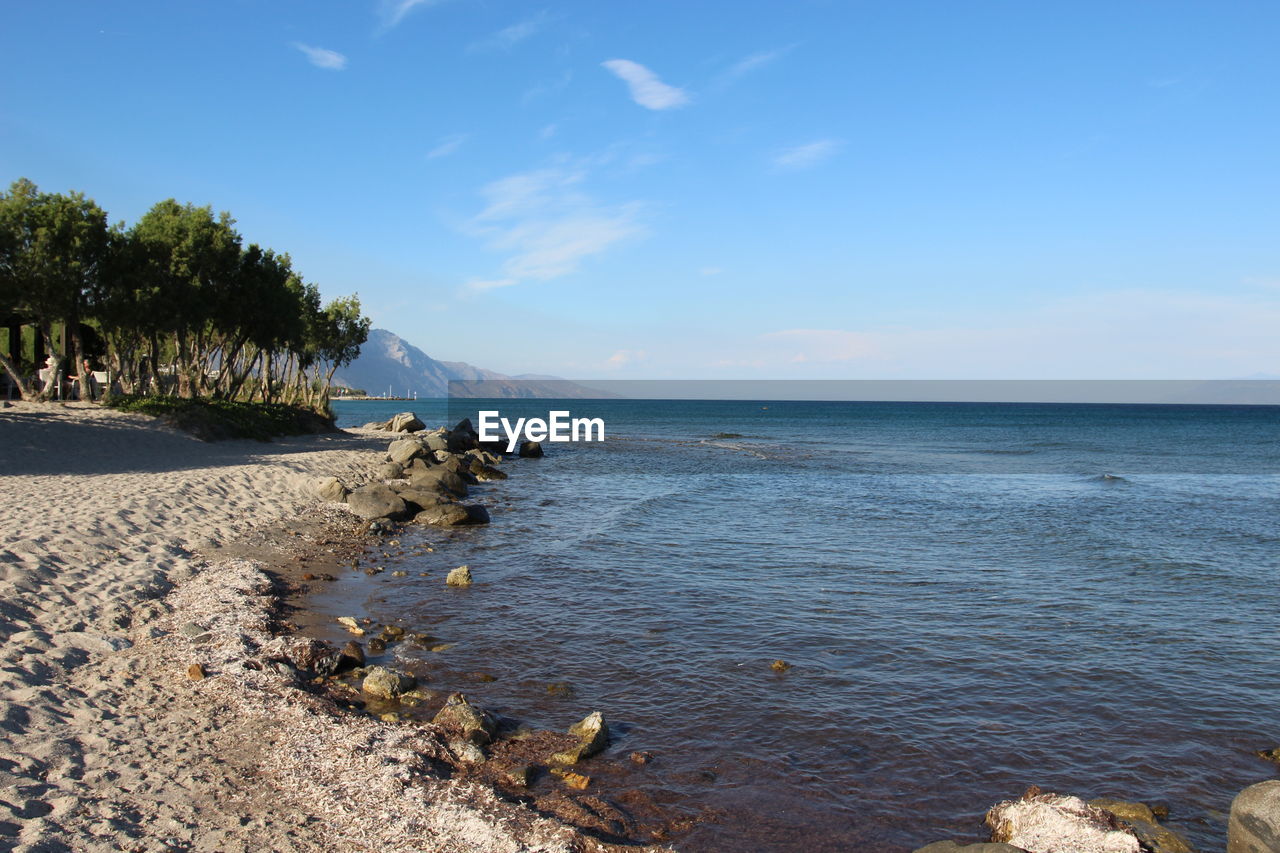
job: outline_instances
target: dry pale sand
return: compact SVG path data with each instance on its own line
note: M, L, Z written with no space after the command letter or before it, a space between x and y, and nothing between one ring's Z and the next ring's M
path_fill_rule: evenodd
M601 845L470 785L450 781L439 773L442 745L430 730L337 714L269 663L277 639L269 633L270 581L253 560L207 561L199 555L262 525L315 507L306 487L315 476L334 475L349 483L367 481L387 439L371 433L253 442L203 443L144 418L81 404L17 404L0 410L0 814L0 850L431 850L448 851L591 850ZM209 677L194 682L186 677L189 664L202 663ZM193 640L180 629L195 622L209 634Z

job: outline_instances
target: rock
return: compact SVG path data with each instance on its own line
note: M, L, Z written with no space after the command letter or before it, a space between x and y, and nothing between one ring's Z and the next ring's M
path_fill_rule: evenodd
M1276 763L1280 764L1280 747L1267 750L1260 750L1255 753L1259 758Z
M441 431L425 434L421 439L428 450L433 452L438 451L448 451L448 443L446 435Z
M468 741L454 739L448 742L449 749L458 760L464 763L473 764L483 763L486 759L484 752L477 744Z
M410 433L420 431L425 429L425 425L413 412L405 412L394 415L388 422L386 429L391 432L401 432Z
M579 722L569 728L568 733L580 740L576 746L556 753L551 757L551 761L562 764L572 764L596 754L603 750L608 742L608 729L601 712L595 711Z
M187 670L187 675L190 680L195 681L203 680L206 676L206 673L202 665L198 663L192 663Z
M449 696L445 704L433 719L433 723L448 731L460 734L469 741L482 745L489 742L495 728L495 724L491 717L484 711L471 705L462 693L454 693Z
M1078 797L1047 793L1037 793L1033 788L1019 800L1000 802L988 811L984 822L992 829L992 841L1005 843L1031 851L1054 850L1069 850L1075 853L1141 853L1138 838L1130 831L1118 828L1116 819L1108 812L1088 805Z
M447 492L458 497L467 497L467 484L459 474L443 466L439 466L422 471L415 470L411 475L411 485L415 488L440 492Z
M375 474L378 479L387 480L392 480L399 479L403 476L404 470L403 466L395 462L388 462L380 465Z
M368 642L368 649L370 653L379 655L386 651L386 640L376 637L370 639Z
M1253 785L1243 790L1232 802L1228 826L1226 853L1273 853L1280 850L1280 780L1270 780Z
M925 845L921 848L916 849L914 853L1028 853L1025 849L1009 844L966 844L962 847L954 841L934 841L934 843Z
M446 584L450 586L461 587L469 587L473 582L473 578L468 565L462 565L450 571L446 578Z
M1154 853L1195 853L1194 849L1185 838L1178 833L1159 824L1153 810L1143 803L1128 802L1107 798L1089 800L1088 805L1107 811L1125 823L1138 839L1144 850Z
M561 778L567 786L579 790L584 790L590 785L590 777L585 775L557 767L551 769L551 772Z
M283 654L286 659L297 668L304 670L317 670L318 663L332 655L332 650L328 644L316 639L306 638L292 638L283 641Z
M509 475L495 467L476 460L469 465L468 472L479 481L484 482L507 479Z
M362 429L381 430L386 430L389 425L389 421L381 421L377 422L368 422L363 425Z
M179 633L183 636L189 638L194 638L206 632L206 629L197 623L193 622L188 622L179 627Z
M407 504L411 512L417 513L427 508L447 503L452 503L452 498L433 490L416 488L411 485L397 489L397 493Z
M446 438L449 451L457 453L478 447L478 436L469 418L462 420L448 432Z
M512 786L522 788L527 788L531 782L532 774L532 767L527 764L517 764L507 769L502 775L503 781Z
M541 443L536 441L522 441L520 444L518 454L522 458L542 458L544 454Z
M455 503L449 503L432 506L424 507L422 511L416 514L414 518L414 523L446 527L450 527L469 523L470 517L465 507Z
M490 516L486 508L477 504L471 504L463 507L467 514L467 524L488 524L490 521Z
M370 483L356 489L349 494L347 504L355 514L367 520L386 518L400 518L407 514L406 504L395 492L383 483Z
M350 490L336 477L321 477L312 481L311 488L313 493L321 500L327 502L345 502Z
M378 698L393 699L414 686L416 680L411 676L380 666L375 666L368 670L362 683L362 689L364 693Z
M428 451L422 442L415 438L406 438L391 442L388 448L388 456L390 462L406 465L413 460L427 455Z
M771 669L776 672L784 672L792 668L792 665L781 659L776 659L770 666Z
M346 665L341 668L356 668L365 664L365 657L363 649L359 642L353 640L348 642L339 650L338 655Z
M654 757L653 753L646 751L633 751L629 757L632 762L638 765L646 765L652 761Z

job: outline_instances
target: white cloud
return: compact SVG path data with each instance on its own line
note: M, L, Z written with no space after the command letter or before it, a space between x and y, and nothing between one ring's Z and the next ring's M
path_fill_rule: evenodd
M775 167L787 170L798 170L813 167L828 159L838 151L842 143L837 140L828 138L797 146L785 150L776 155L773 160Z
M378 13L380 20L380 30L386 31L394 28L399 25L410 12L417 8L435 5L442 0L381 0L378 9Z
M716 86L720 88L726 87L742 77L777 60L791 51L796 45L789 45L785 47L754 53L733 64L716 78Z
M442 138L435 148L429 151L426 155L427 159L434 159L451 155L457 151L468 138L468 134L455 134L450 136Z
M345 70L348 61L347 57L338 52L322 48L310 46L302 43L294 42L293 46L305 55L314 66L328 70Z
M647 359L647 353L643 350L633 350L621 349L613 353L607 360L607 366L615 368L631 363L643 361Z
M719 267L704 267L699 270L700 275L705 276L715 276L722 273L723 269Z
M482 191L488 205L469 222L469 232L486 240L490 248L509 255L502 266L501 287L527 280L545 281L576 272L584 258L599 254L624 240L642 235L646 229L638 222L640 205L634 203L610 206L600 205L580 190L586 174L581 169L549 168L510 176L487 185Z
M652 110L663 110L681 107L689 103L690 99L684 91L664 83L649 69L633 61L622 59L613 59L602 63L602 66L627 83L633 100L638 104Z
M539 133L539 138L543 140L547 140L553 137L556 133L558 129L558 125L554 123L544 126Z

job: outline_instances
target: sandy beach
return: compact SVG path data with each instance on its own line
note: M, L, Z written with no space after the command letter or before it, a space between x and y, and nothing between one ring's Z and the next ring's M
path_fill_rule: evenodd
M430 729L335 713L332 705L301 689L292 674L268 664L274 644L289 642L271 632L277 591L261 564L228 546L281 519L346 513L342 508L319 509L307 486L318 475L359 483L370 479L387 441L385 434L359 432L257 442L204 443L147 419L80 404L18 403L0 410L0 716L0 848L19 850L321 850L558 851L604 849L603 845L495 796L483 786L450 780L442 742ZM194 664L206 677L189 677Z

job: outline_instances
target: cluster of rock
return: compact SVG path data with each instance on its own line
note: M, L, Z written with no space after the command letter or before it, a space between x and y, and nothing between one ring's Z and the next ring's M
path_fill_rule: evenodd
M313 492L324 501L345 503L351 511L379 530L387 522L411 520L416 523L447 527L489 523L489 514L482 505L462 503L468 495L468 485L505 479L507 475L497 467L502 461L504 446L501 442L481 442L469 419L464 419L452 428L427 431L421 420L411 412L404 412L387 421L366 424L366 428L383 430L403 435L390 443L385 459L378 471L379 480L350 489L334 476L314 481ZM542 456L541 448L527 442L520 447L520 456Z
M1019 799L1000 802L987 812L985 822L992 832L990 843L962 845L952 841L937 842L918 849L915 853L1194 853L1194 848L1182 835L1159 823L1159 818L1167 815L1167 810L1151 808L1145 804L1102 798L1086 802L1077 797L1043 792L1033 786ZM1236 797L1231 807L1226 853L1275 853L1280 850L1280 779L1252 785Z

